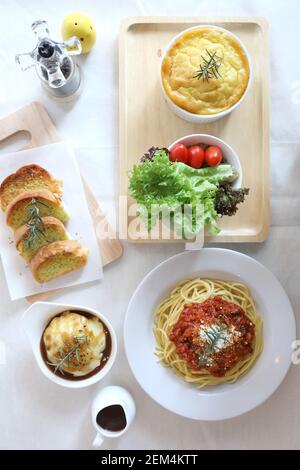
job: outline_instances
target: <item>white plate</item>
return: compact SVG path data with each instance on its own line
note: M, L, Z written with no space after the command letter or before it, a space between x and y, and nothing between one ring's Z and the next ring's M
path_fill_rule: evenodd
M146 393L160 405L173 412L188 418L202 420L221 420L234 417L253 409L264 401L273 393L283 380L291 363L292 343L295 339L296 334L294 314L288 298L279 282L271 272L255 260L243 254L229 250L214 248L206 248L197 253L193 252L185 252L170 258L151 271L138 286L129 303L124 327L125 347L128 360L135 377ZM231 281L238 280L245 283L250 289L258 310L264 321L264 349L253 368L243 377L234 384L224 384L208 389L200 390L176 376L171 370L159 364L154 354L155 342L153 334L153 314L156 306L179 281L197 276L207 277Z

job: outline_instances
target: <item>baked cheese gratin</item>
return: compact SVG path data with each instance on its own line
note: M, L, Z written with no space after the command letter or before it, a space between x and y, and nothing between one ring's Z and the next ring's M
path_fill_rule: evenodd
M228 33L220 29L212 27L201 27L184 32L171 46L163 58L161 70L163 87L168 97L179 107L189 112L200 115L209 115L221 113L235 105L241 98L247 89L250 73L249 62L245 52L240 44Z

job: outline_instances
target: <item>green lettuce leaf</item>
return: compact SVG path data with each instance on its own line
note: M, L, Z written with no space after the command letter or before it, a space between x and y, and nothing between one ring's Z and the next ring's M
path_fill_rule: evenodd
M202 168L197 170L178 162L170 162L167 154L164 150L160 150L155 153L155 157L151 160L147 160L133 168L130 174L129 192L140 206L140 215L149 230L156 224L157 220L162 218L162 213L170 211L174 230L185 238L191 238L201 231L205 225L209 226L211 235L215 235L219 232L218 217L214 204L217 190L220 182L230 181L237 176L229 164L222 164L216 167ZM199 205L203 205L203 216L199 217L197 212ZM185 205L190 205L189 211L185 210ZM155 211L152 210L155 205Z

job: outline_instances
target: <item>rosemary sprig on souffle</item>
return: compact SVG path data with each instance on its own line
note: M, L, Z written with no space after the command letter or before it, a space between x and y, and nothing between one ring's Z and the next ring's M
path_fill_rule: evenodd
M204 81L208 81L213 78L218 79L221 75L219 69L222 63L223 58L217 55L216 51L212 52L206 49L207 58L201 55L202 61L199 66L199 69L193 77L198 79L198 80L202 79Z
M47 362L48 365L54 367L54 374L58 371L64 376L64 372L62 368L66 362L68 368L70 368L70 363L72 359L77 367L79 364L79 360L78 349L80 348L81 344L88 341L87 335L84 334L74 337L74 345L66 343L64 349L59 351L60 357L56 363Z

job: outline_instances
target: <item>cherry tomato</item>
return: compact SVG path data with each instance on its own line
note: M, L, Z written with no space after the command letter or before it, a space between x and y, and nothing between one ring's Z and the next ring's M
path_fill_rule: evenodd
M205 161L208 166L215 166L219 165L222 160L222 152L220 148L216 146L209 146L205 151Z
M188 151L187 147L183 144L178 144L174 146L170 153L169 159L173 162L178 162L187 163L188 161Z
M188 148L188 164L192 167L196 169L199 169L203 165L205 154L204 150L200 145L196 145Z

